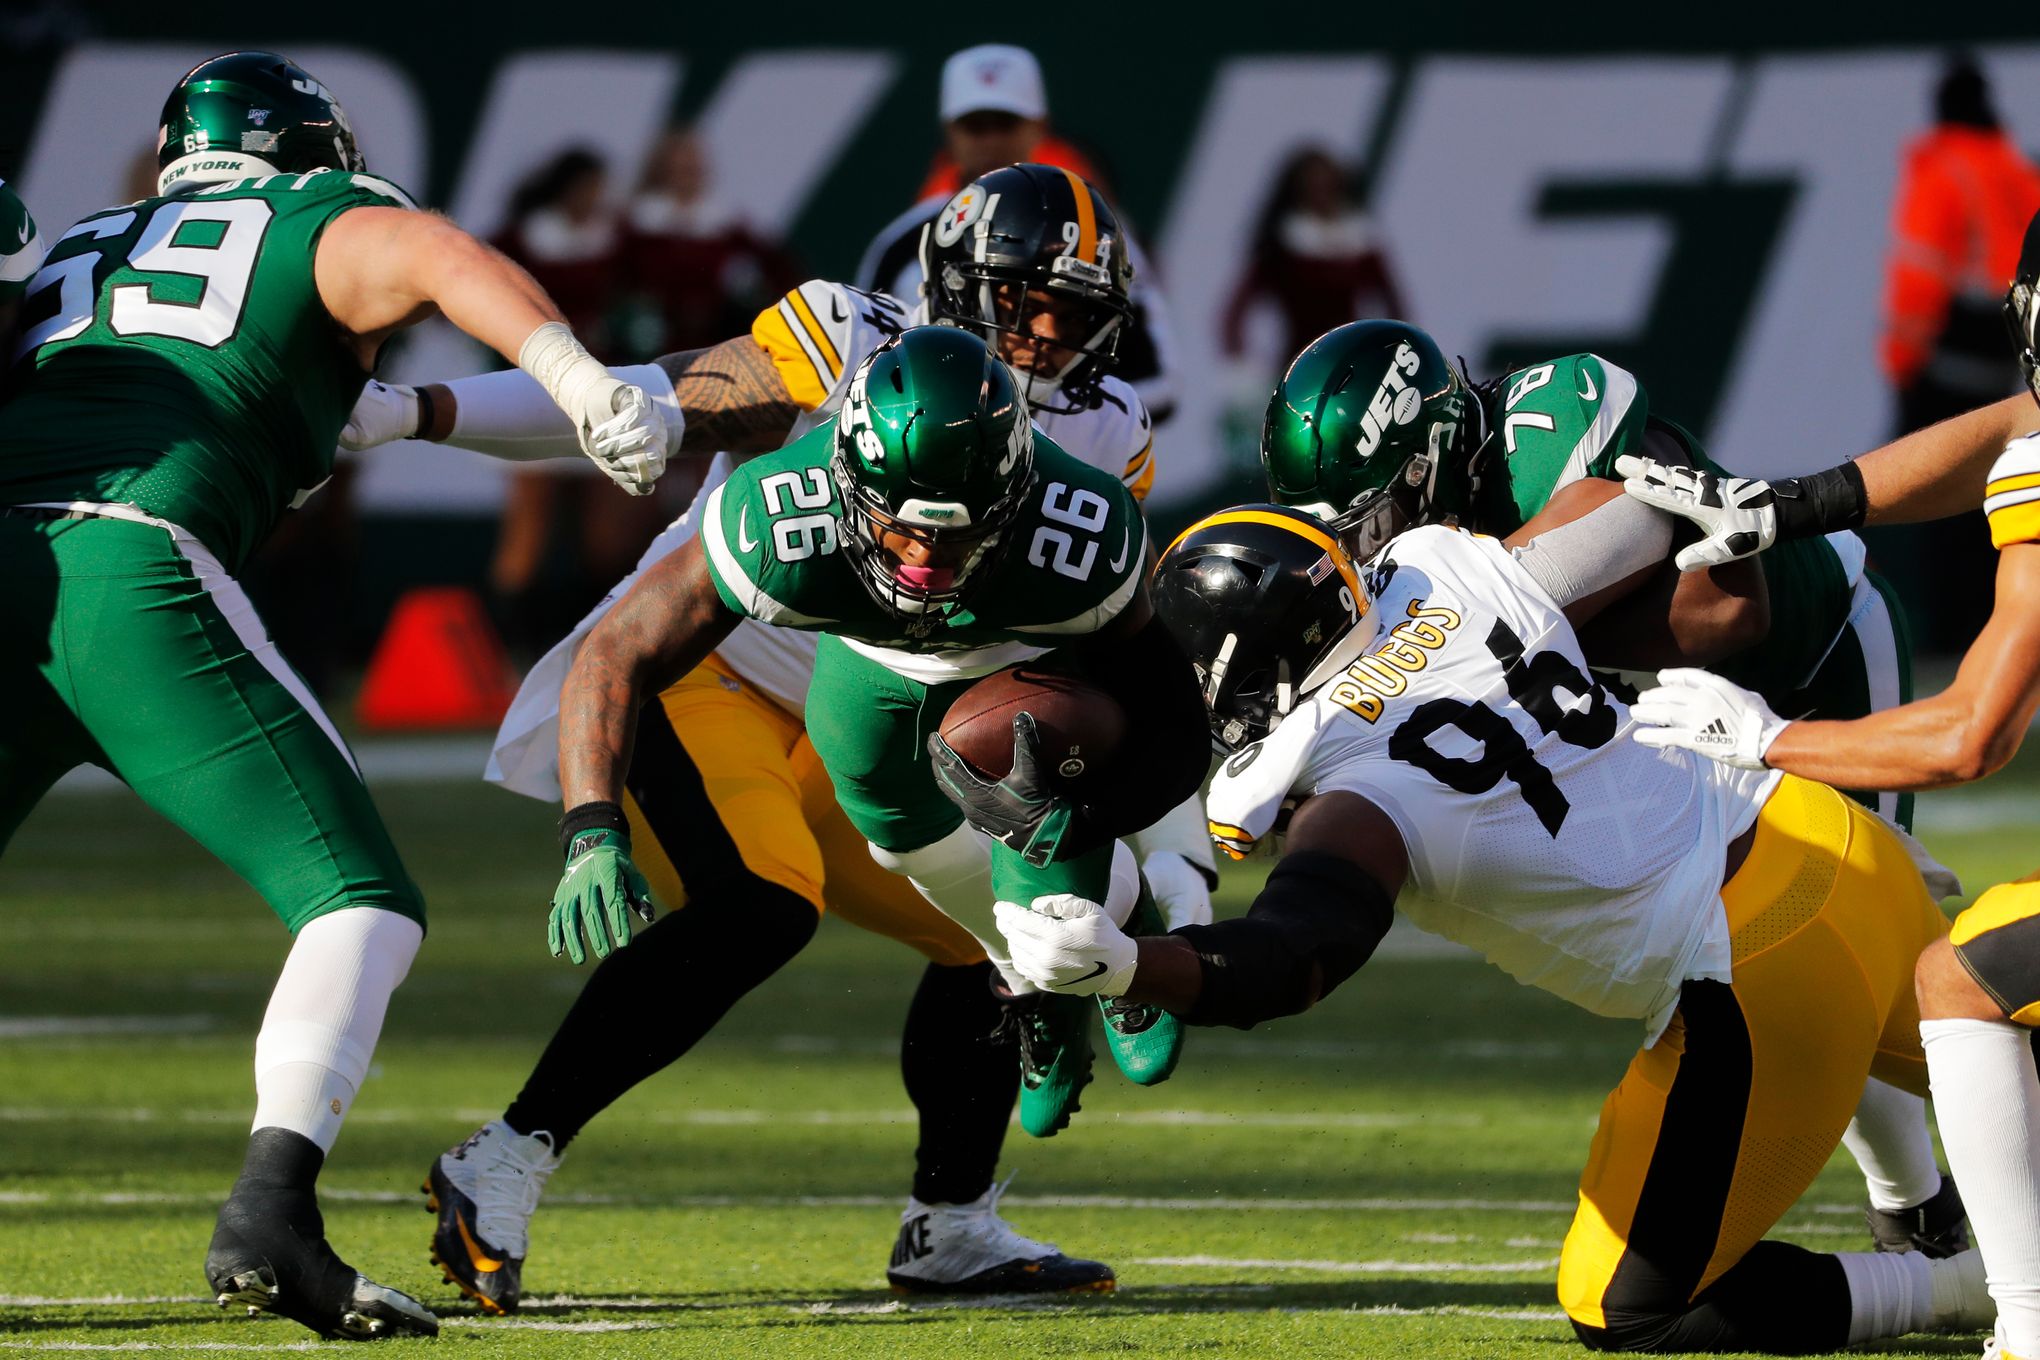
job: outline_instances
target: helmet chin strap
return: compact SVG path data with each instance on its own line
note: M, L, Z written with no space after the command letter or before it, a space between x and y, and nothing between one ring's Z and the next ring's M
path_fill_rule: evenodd
M246 152L226 150L207 150L188 153L172 161L160 170L157 179L158 194L166 196L192 186L233 181L282 173L273 163Z

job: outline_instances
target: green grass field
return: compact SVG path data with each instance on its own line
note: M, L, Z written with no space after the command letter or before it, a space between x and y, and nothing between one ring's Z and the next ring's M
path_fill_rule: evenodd
M904 1302L885 1290L883 1271L906 1191L914 1126L896 1074L895 1037L919 964L900 947L834 924L689 1059L636 1092L578 1140L535 1222L526 1309L511 1320L480 1319L426 1264L429 1221L416 1187L430 1158L505 1105L582 976L543 950L543 906L557 870L549 810L473 783L389 785L378 797L433 908L431 938L391 1011L377 1065L324 1177L329 1231L350 1261L435 1306L459 1355L1025 1355L1548 1356L1580 1353L1552 1298L1555 1263L1598 1103L1633 1051L1636 1026L1589 1018L1469 960L1400 947L1311 1014L1250 1033L1196 1031L1175 1080L1142 1092L1104 1068L1072 1130L1042 1143L1012 1132L1007 1213L1023 1230L1117 1266L1116 1295L1059 1301ZM268 1351L322 1346L289 1322L225 1317L204 1298L199 1268L215 1207L235 1173L252 1103L251 1040L288 938L251 893L124 793L53 797L28 824L0 871L0 1350ZM1929 843L1977 886L2032 870L2040 760L1975 792L1924 803ZM1781 1232L1813 1247L1863 1249L1859 1180L1838 1157ZM1892 1354L1974 1355L1976 1338L1927 1338L1885 1348ZM1241 909L1254 881L1244 873L1227 883L1226 907Z

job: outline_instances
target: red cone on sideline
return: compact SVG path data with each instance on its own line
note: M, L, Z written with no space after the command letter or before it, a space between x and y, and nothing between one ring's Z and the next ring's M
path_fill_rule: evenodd
M488 728L498 724L514 695L514 678L501 644L475 591L458 587L415 588L400 597L371 661L355 708L362 726L379 730Z

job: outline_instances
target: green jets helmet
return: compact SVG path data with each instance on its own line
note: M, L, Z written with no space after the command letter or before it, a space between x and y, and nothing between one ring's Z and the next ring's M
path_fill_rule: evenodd
M839 417L831 468L843 503L843 550L879 606L924 631L957 609L999 556L1004 532L1020 512L1032 483L1034 447L1029 411L1011 371L977 335L948 326L927 325L906 330L869 354L850 383Z
M1356 561L1367 561L1395 532L1465 509L1461 474L1479 416L1468 387L1425 331L1398 320L1367 320L1345 324L1321 336L1293 360L1271 398L1264 424L1262 454L1271 501L1301 510L1331 524Z
M207 60L184 75L166 101L160 119L158 149L158 192L168 194L181 185L234 180L275 173L301 173L321 169L360 171L366 168L348 119L337 99L303 68L275 53L239 50Z

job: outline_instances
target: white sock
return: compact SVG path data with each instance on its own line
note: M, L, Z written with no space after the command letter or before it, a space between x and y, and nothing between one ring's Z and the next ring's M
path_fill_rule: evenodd
M380 908L358 907L339 910L315 919L300 930L275 987L255 1047L256 1112L252 1128L277 1127L297 1132L329 1152L369 1066L391 994L405 977L423 938L422 928L408 917Z
M1872 1340L1908 1334L1924 1326L1931 1311L1932 1277L1927 1258L1917 1253L1891 1254L1869 1253L1836 1253L1836 1257L1844 1271L1850 1291L1852 1312L1848 1343L1853 1345Z
M518 368L449 381L446 385L456 398L455 421L446 443L512 461L581 457L582 453L574 424L533 377ZM670 378L658 364L611 367L611 376L640 387L667 418L669 429L677 431L685 424Z
M1009 953L995 920L989 839L966 823L939 841L910 851L889 851L872 843L869 851L882 868L907 877L921 895L976 938L1012 993L1019 995L1038 990L1012 969Z
M1996 1303L2000 1346L2018 1356L2040 1356L2040 1154L2040 1073L2036 1073L2028 1029L2003 1020L1924 1020L1921 1030L1943 1142L1987 1268L1989 1293Z
M1921 1205L1939 1191L1942 1178L1934 1157L1924 1099L1873 1078L1867 1082L1856 1113L1843 1136L1843 1142L1864 1174L1871 1206L1881 1211L1897 1211Z

